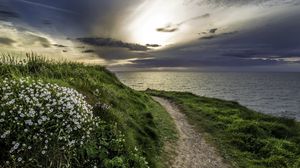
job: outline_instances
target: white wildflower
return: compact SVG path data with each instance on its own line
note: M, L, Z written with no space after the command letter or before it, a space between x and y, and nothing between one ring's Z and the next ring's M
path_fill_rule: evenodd
M18 143L16 143L13 148L14 149L16 150L16 148L17 150L20 144Z
M30 126L34 124L33 123L32 120L25 120L25 124L30 125Z

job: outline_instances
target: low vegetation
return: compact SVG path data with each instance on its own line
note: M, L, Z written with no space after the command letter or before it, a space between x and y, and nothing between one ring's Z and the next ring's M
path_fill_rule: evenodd
M191 124L195 125L198 131L205 133L207 139L219 149L224 158L231 162L233 167L278 168L300 168L300 123L290 119L275 117L255 112L242 106L235 102L197 96L190 93L168 92L149 90L145 93L132 90L124 85L110 72L103 67L96 65L88 65L66 62L56 62L32 55L27 55L27 59L21 60L8 56L3 56L0 61L0 167L88 167L119 168L132 167L140 168L147 167L167 167L164 161L168 159L168 155L162 151L165 143L175 143L177 135L173 121L166 111L148 95L165 97L176 103L185 114Z
M164 142L175 142L177 134L171 118L160 105L151 99L147 94L135 91L125 86L110 72L103 67L96 65L88 65L66 62L56 62L33 55L27 55L27 59L21 60L8 56L0 57L0 146L1 150L0 157L0 167L103 167L112 168L123 167L134 167L138 168L147 167L164 167L164 161L166 157L163 152Z
M152 95L164 97L172 101L177 104L187 117L190 123L196 126L197 130L207 134L207 139L216 145L216 146L227 160L231 162L233 167L254 168L300 168L300 123L292 119L280 118L255 112L242 106L235 102L197 96L191 93L167 92L151 90L147 90L147 93Z

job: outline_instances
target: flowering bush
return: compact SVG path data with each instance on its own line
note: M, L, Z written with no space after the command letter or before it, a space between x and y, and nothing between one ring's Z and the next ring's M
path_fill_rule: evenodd
M0 129L1 161L5 161L5 164L17 166L27 165L39 163L40 159L49 160L54 163L46 163L49 165L66 160L76 154L74 148L82 146L87 142L94 127L98 124L91 110L91 106L84 101L84 96L72 89L59 86L55 84L44 83L41 81L37 81L26 78L22 78L17 80L11 79L6 79L0 83ZM59 158L49 158L49 156L56 156Z
M142 168L150 166L155 168L159 163L159 156L162 146L163 139L158 136L160 132L158 126L166 126L164 120L158 120L152 116L148 117L147 113L156 114L162 109L151 100L144 93L135 91L122 84L116 77L116 76L101 66L97 65L88 66L84 64L61 61L48 60L33 53L31 54L26 54L27 58L21 60L22 56L17 56L8 54L0 57L0 167L20 167L24 168L45 167L49 168L66 167L97 167L102 168L135 167ZM62 121L66 122L70 120L67 114L62 114L63 103L59 105L49 100L34 96L26 92L26 97L31 97L32 101L38 100L41 105L33 103L27 103L25 99L20 98L18 94L28 86L40 83L44 86L46 81L51 83L56 82L78 89L77 91L87 96L86 100L93 108L88 110L93 112L93 119L89 122L85 122L80 126L87 130L91 129L89 136L82 141L82 146L80 141L83 136L87 135L87 131L75 130L75 127L69 126L73 130L70 134L65 129L66 125L62 126ZM60 99L56 93L66 93L56 89L47 89L51 94L51 99ZM74 140L71 147L67 146L67 141L63 141L63 136L70 141ZM52 112L39 113L48 110L46 106L47 102L51 105ZM26 112L29 116L34 113L34 117L24 120ZM10 153L15 144L17 149ZM84 110L76 110L81 115ZM43 79L44 81L32 80L34 79ZM42 119L39 124L38 116ZM19 84L22 77L23 84ZM24 76L30 78L25 80ZM6 95L7 93L13 93L10 95ZM5 95L7 99L2 99ZM66 110L67 113L72 111ZM1 113L5 115L1 117ZM135 150L135 147L140 150ZM8 85L10 89L6 88ZM40 130L44 132L39 133ZM29 109L33 106L32 110Z

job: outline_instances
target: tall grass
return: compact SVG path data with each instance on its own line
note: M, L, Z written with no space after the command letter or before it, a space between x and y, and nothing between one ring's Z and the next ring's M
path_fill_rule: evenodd
M11 54L7 53L8 54L2 54L0 58L0 64L13 65L25 65L29 63L59 63L59 61L55 61L54 59L50 59L45 57L43 57L35 53L25 53L24 57L17 57ZM62 61L65 62L67 61Z

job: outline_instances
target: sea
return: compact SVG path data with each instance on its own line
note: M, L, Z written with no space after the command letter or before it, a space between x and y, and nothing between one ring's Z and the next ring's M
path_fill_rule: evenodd
M271 73L271 72L266 73L258 72L164 72L151 71L147 72L116 72L116 74L123 83L132 88L138 90L146 90L146 88L170 91L184 91L191 92L198 95L203 96L236 101L245 106L258 112L300 120L300 73L284 72Z

